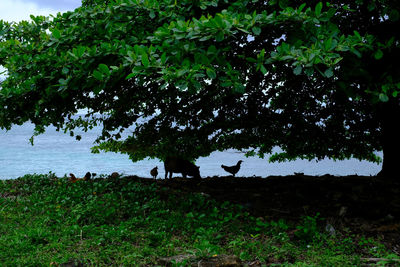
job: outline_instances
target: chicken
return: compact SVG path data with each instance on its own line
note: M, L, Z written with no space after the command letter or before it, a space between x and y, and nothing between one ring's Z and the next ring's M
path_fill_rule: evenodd
M87 172L83 178L83 180L87 181L91 179L92 176L90 172Z
M76 176L75 175L71 173L70 174L69 173L70 177L69 181L73 183L78 182L76 181L82 180L86 181L90 180L91 177L91 173L89 172L87 172L83 178L76 178Z
M157 171L158 167L157 166L153 168L150 172L151 175L155 180L158 174L158 169Z
M236 165L232 166L228 166L222 165L221 166L224 170L230 173L234 176L235 176L235 175L240 169L241 163L244 161L240 160L239 160Z
M82 179L76 178L74 174L70 173L70 175L69 173L70 177L69 181L73 183L77 182L77 181Z
M121 175L117 172L113 172L109 177L109 178L116 179Z

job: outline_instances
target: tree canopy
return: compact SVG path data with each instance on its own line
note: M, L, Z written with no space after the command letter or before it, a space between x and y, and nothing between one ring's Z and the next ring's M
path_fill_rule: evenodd
M372 1L354 0L328 2L275 0L267 1L252 0L244 1L213 0L209 1L141 0L115 0L109 1L85 0L80 8L53 17L31 16L32 21L16 23L0 21L0 62L7 70L7 76L0 86L0 127L8 129L13 125L30 121L36 125L34 134L41 134L49 124L70 133L77 127L87 130L96 125L102 124L103 130L94 149L127 153L135 161L150 157L164 158L168 155L179 154L190 159L231 148L250 150L249 155L263 156L278 145L283 153L274 154L270 160L289 160L297 158L320 159L327 157L335 159L354 158L379 161L374 152L384 150L384 169L394 171L400 146L396 140L397 132L395 127L400 115L399 101L400 79L398 63L400 4L396 1L376 0ZM121 138L121 134L129 128L133 129L126 138ZM83 116L73 116L83 109L88 112Z

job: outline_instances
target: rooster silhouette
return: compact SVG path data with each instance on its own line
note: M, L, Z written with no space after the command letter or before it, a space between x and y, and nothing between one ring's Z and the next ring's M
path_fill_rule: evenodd
M240 170L241 164L244 161L240 160L239 160L236 165L230 166L221 165L221 166L225 171L231 173L234 177L236 173Z

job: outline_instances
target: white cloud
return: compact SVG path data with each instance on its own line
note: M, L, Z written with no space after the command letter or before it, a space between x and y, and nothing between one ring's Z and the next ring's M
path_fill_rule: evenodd
M12 21L18 22L22 20L30 20L30 15L43 15L47 16L51 14L55 15L59 12L65 10L56 10L54 9L41 7L36 4L32 2L20 0L0 0L0 19L11 22Z

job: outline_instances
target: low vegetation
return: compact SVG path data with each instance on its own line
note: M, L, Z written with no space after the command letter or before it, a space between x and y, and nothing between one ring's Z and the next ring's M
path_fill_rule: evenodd
M341 266L360 265L367 259L387 258L382 264L398 261L399 257L394 254L375 238L361 236L345 229L334 233L327 231L327 221L318 214L303 217L294 223L283 219L271 221L263 217L254 217L246 211L245 207L227 202L218 202L206 195L198 193L186 193L161 186L155 180L127 177L115 179L106 179L100 178L89 181L69 182L67 177L57 178L51 173L47 175L27 175L18 179L0 181L0 261L5 266L16 266L61 265L67 263L101 266L118 265L162 265L161 260L171 256L182 255L186 260L171 265L182 266L189 265L193 262L222 255L236 255L245 266L285 265L290 266Z

